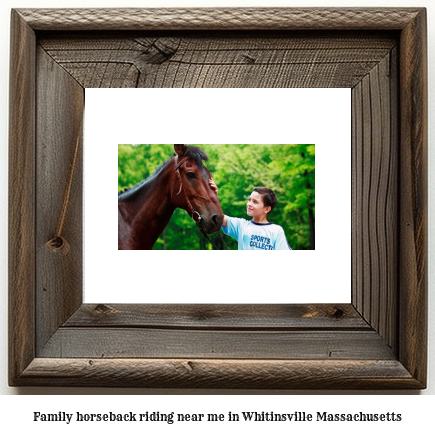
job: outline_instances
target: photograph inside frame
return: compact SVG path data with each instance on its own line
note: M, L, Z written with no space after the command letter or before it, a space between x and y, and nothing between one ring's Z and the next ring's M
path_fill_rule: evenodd
M196 145L174 144L120 144L118 150L118 249L123 250L301 250L315 250L315 144L206 144Z

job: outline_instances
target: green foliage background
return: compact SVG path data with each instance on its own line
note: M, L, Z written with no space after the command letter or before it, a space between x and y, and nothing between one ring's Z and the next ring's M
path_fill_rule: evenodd
M292 249L314 249L315 207L315 144L269 144L265 145L251 144L199 144L209 157L207 165L219 189L219 198L224 214L234 217L250 218L246 215L247 199L254 187L262 186L274 189L279 201L267 220L282 226ZM146 144L138 145L120 144L118 148L118 191L133 186L153 173L158 166L173 155L173 144ZM176 209L167 227L156 243L153 249L186 250L212 249L211 244L203 237L190 217L184 210ZM237 249L237 242L226 235L225 242L230 249ZM214 240L220 241L218 235L212 235Z

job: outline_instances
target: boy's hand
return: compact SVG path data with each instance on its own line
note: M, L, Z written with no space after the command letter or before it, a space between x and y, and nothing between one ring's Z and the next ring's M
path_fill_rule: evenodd
M218 194L218 189L212 178L210 178L209 181L209 183L212 189L215 191L216 195ZM224 217L223 221L222 226L227 227L227 217L225 214Z
M209 181L209 183L212 189L214 189L214 190L217 196L218 192L218 189L212 178L210 178Z

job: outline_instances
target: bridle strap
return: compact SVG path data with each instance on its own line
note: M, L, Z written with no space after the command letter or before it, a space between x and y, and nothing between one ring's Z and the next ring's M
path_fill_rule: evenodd
M177 163L178 157L179 156L176 156L175 165L175 172L178 178L180 184L180 188L177 194L175 195L179 195L181 191L183 191L186 201L191 211L191 217L195 222L197 225L200 221L201 223L202 218L199 212L195 211L189 199L183 184L181 176L179 169L190 157L184 157L181 161ZM195 212L196 213L198 217L198 221L195 221L194 216ZM172 194L172 188L171 190L171 196Z
M184 162L191 158L192 157L185 157L178 162L178 156L175 156L175 171L178 171L180 167L184 164Z
M220 250L213 242L208 235L203 229L203 228L198 225L200 231L203 235L212 245L216 250ZM221 239L223 244L227 250L229 250L228 246L226 244L222 235L220 231L219 230L218 234Z
M175 171L180 184L180 188L177 194L175 195L179 195L181 191L183 191L186 201L191 211L191 217L200 230L201 232L212 245L215 249L220 250L213 242L205 231L202 226L202 217L199 212L195 211L189 199L183 184L181 176L179 169L190 157L185 157L178 162L178 156L175 156ZM227 250L230 250L225 243L223 237L219 231L219 235L223 243ZM193 215L197 213L198 221L195 221ZM172 199L172 194L174 186L172 184L171 191L171 201Z

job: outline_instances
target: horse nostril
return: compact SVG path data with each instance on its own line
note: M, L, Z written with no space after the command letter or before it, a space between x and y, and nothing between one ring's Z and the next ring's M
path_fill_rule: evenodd
M218 226L218 214L213 214L211 218L211 220L214 226Z

